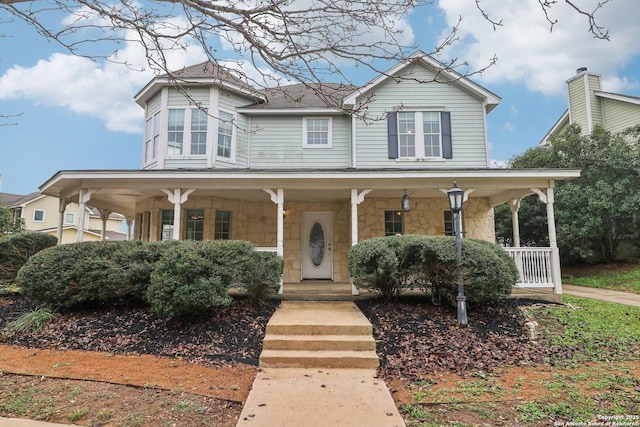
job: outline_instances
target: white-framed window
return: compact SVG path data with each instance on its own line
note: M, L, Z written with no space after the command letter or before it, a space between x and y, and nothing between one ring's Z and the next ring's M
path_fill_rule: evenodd
M178 156L183 154L184 131L185 109L168 109L167 140L167 156Z
M332 119L324 117L303 117L303 147L308 148L332 148Z
M234 149L234 130L235 116L232 114L221 110L218 113L218 129L217 152L218 157L226 159L233 159Z
M174 108L168 110L167 139L167 156L201 156L206 155L208 119L209 117L206 110L195 108ZM185 140L189 146L185 148Z
M64 215L64 224L75 224L75 213L67 212Z
M398 150L400 158L442 158L442 137L441 114L439 111L403 111L398 113L397 121L398 123Z
M196 109L191 109L191 142L190 155L206 155L207 135L207 129L208 115L206 110Z
M148 118L145 124L145 144L144 151L145 163L155 160L158 156L158 150L160 134L160 114L159 112Z
M44 210L34 209L33 214L33 221L36 222L44 222L45 218L45 212Z

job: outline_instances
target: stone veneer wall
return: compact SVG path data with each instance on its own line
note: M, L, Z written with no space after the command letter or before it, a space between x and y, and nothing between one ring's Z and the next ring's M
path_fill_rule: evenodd
M301 279L301 226L302 212L333 212L333 278L335 282L345 283L350 281L347 257L351 242L350 200L342 200L330 202L284 202L287 214L284 223L284 283L299 283ZM251 202L211 197L192 197L183 206L183 218L180 230L184 230L184 216L187 209L205 209L204 240L213 240L215 209L231 211L231 239L251 241L258 246L273 247L277 246L277 234L276 205L269 201L261 202ZM447 199L444 197L436 199L411 199L411 211L404 214L405 234L444 235L444 211L449 209ZM400 199L366 198L358 207L359 241L384 236L384 210L399 210ZM463 226L465 237L485 240L493 242L495 238L493 210L486 199L472 199L465 203L463 214ZM146 211L151 212L151 240L158 240L160 235L159 224L162 209L173 209L173 205L169 203L165 197L154 197L137 204L137 214Z

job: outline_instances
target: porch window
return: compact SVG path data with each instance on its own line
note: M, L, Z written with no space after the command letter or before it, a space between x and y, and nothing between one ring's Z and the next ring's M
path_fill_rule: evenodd
M169 109L168 114L168 136L167 155L182 155L182 151L184 138L184 121L185 109Z
M169 240L173 239L174 221L174 209L163 209L161 212L160 237L160 240Z
M447 236L454 236L455 234L454 224L453 219L453 215L451 211L447 210L448 211L444 211L444 234Z
M446 210L445 212L444 210L444 234L447 236L455 236L455 231L453 218L453 214L450 210ZM462 218L462 222L463 226L461 231L464 236L464 215Z
M186 211L185 238L185 239L190 240L203 240L204 220L204 209L191 209Z
M331 118L303 118L303 147L308 148L332 148L332 122Z
M402 211L397 211L385 211L385 236L390 236L399 235L403 234L403 215Z
M46 211L42 210L35 209L33 212L33 221L36 222L44 222L45 216L45 212Z
M206 153L207 128L208 116L207 112L199 109L191 109L191 149L190 154L195 155L205 155Z
M219 240L230 240L231 218L231 212L229 211L216 210L215 217L215 222L214 239Z
M218 111L218 133L217 152L217 156L223 158L228 159L232 159L233 150L234 122L235 118L234 115L223 111Z

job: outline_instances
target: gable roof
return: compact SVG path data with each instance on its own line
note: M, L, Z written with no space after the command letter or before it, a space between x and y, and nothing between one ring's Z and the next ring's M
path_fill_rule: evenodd
M344 105L355 105L359 97L374 89L380 85L399 76L403 71L415 64L419 64L431 70L436 74L438 82L454 84L466 91L484 100L486 104L486 112L488 113L498 105L501 100L501 98L492 92L463 76L454 70L421 51L418 51L409 57L408 59L397 64L345 98Z
M8 208L13 206L20 200L25 197L24 195L20 195L9 193L0 193L0 206L2 206Z
M165 73L154 78L135 95L134 99L140 106L144 107L146 101L160 90L164 86L184 85L195 84L217 86L246 96L251 98L255 98L257 102L265 102L263 95L253 87L226 69L210 61L204 62L175 71L170 74Z

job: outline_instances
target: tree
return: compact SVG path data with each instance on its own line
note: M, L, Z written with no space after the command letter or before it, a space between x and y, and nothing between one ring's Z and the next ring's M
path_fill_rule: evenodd
M333 108L344 109L340 97L334 96L336 87L324 84L327 78L350 84L349 79L343 74L344 64L371 69L377 74L383 73L389 63L407 60L417 47L408 43L406 17L419 7L432 5L435 0L238 0L216 1L166 0L147 2L129 0L111 2L88 0L53 1L0 0L0 8L33 26L42 35L57 42L76 55L119 62L117 51L126 41L138 41L144 49L147 65L156 71L172 75L167 60L168 53L187 49L192 44L203 49L211 61L260 87L273 86L279 81L292 81L305 84ZM585 10L566 0L564 1L589 20L589 30L598 38L608 39L607 31L596 23L596 12L611 0L602 0L593 11ZM260 74L252 77L242 70L244 61L224 62L216 42L217 38L248 61ZM430 54L437 54L457 40L459 22ZM556 23L549 15L557 0L537 0L552 29ZM502 25L502 21L489 16L482 7L479 0L475 0L478 11L495 27ZM466 65L463 61L451 60L444 68L462 70ZM460 73L465 76L483 72L483 68ZM64 25L58 27L53 17L60 17ZM486 68L495 63L496 57L487 60ZM394 77L415 79L415 76ZM131 68L137 64L124 63Z
M0 206L0 237L10 234L18 233L24 230L24 219L15 220L12 211L4 207Z
M581 169L581 177L572 181L558 183L555 193L555 206L558 242L564 261L571 263L590 261L611 261L615 256L617 246L624 240L631 239L638 245L638 215L640 211L640 126L631 128L619 134L613 134L597 126L589 136L580 135L579 127L573 126L552 141L550 148L539 147L532 149L513 159L512 168L551 167ZM546 245L546 216L544 205L533 196L522 200L520 212L522 244L530 245ZM510 241L510 215L508 209L496 210L496 230L503 239Z

